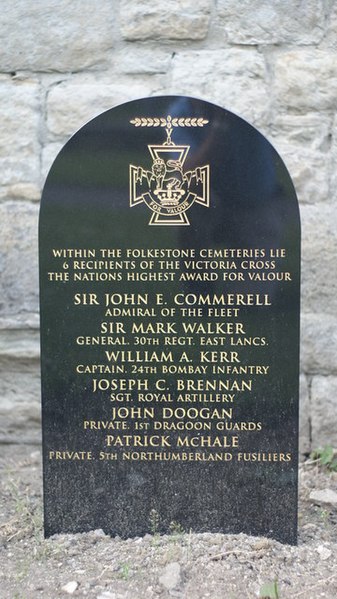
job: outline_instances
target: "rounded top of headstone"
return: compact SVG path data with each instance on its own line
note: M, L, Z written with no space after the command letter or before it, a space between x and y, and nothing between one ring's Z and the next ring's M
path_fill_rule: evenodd
M160 96L131 101L111 109L95 117L74 134L58 155L49 173L42 196L41 219L49 206L72 221L76 217L79 223L90 214L90 227L84 226L88 234L108 229L107 222L111 224L110 237L116 234L121 227L127 227L137 235L145 228L148 234L158 235L158 229L171 237L184 234L184 238L207 231L216 240L225 234L228 242L252 243L252 237L263 237L264 243L273 242L281 235L284 219L290 219L296 227L299 223L298 206L294 189L288 172L278 153L262 134L240 117L216 105L196 98L181 96Z

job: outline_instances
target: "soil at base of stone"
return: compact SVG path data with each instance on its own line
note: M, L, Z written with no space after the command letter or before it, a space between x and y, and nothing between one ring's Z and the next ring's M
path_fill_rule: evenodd
M166 599L173 597L184 599L235 599L265 597L284 599L336 599L337 592L337 504L309 499L313 491L328 489L336 492L337 474L328 472L316 463L305 463L300 466L299 545L295 547L284 545L272 540L244 535L202 534L187 533L173 529L171 535L161 536L155 534L128 540L109 537L99 530L75 535L63 534L44 540L42 529L42 501L41 452L38 446L2 445L1 450L1 509L0 596L5 599L55 599L73 596L91 599ZM271 590L263 592L267 584Z

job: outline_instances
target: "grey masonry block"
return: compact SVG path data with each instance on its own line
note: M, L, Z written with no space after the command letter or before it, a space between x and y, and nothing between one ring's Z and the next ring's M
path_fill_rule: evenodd
M0 376L2 388L0 403L0 443L41 443L41 394L40 371L39 362L36 360L19 359L5 360L1 357L0 362Z
M0 16L0 36L2 40L7 40L2 45L0 56L0 71L14 71L18 70L39 71L59 71L64 72L85 69L91 67L98 67L108 60L110 51L114 42L113 27L116 11L113 3L109 0L100 0L99 5L94 6L91 0L70 1L66 0L35 0L31 2L24 0L18 0L7 4Z
M301 323L301 367L302 371L308 374L320 374L327 375L332 374L337 375L337 363L336 359L337 353L337 316L321 313L308 313L302 314ZM324 310L324 303L321 309Z
M332 52L314 48L303 48L282 52L277 55L274 67L274 89L276 102L279 110L284 111L292 110L300 112L335 110L336 106L337 84L337 66L336 55Z
M39 156L40 148L38 138L38 132L40 115L39 86L37 80L29 79L20 81L0 77L0 127L1 131L0 142L0 161L1 185L10 185L18 183L38 181L39 176Z
M136 81L132 77L110 83L106 81L96 82L86 78L79 77L65 82L52 88L49 93L47 104L47 124L50 132L59 136L69 136L73 134L88 121L102 112L122 103L137 97L152 95L155 84L154 80Z
M310 430L310 416L309 393L309 389L307 377L301 374L300 378L300 382L299 425L299 450L302 455L306 453L310 452L311 447L310 438L311 431Z
M291 175L300 203L313 203L329 200L329 167L331 120L329 116L311 112L306 114L296 115L277 115L270 128L268 138L282 157Z
M192 51L177 53L173 61L171 89L182 94L193 96L197 95L226 108L253 123L260 123L266 120L269 107L269 98L267 84L267 72L264 57L254 49L232 49ZM198 87L196 92L196 68L197 72Z
M161 40L203 40L207 34L210 19L212 4L211 0L200 0L196 2L192 0L170 0L170 2L164 2L161 0L134 0L130 2L127 0L121 0L120 5L120 24L123 37L128 40L144 40L148 39Z
M218 0L217 5L219 20L219 25L223 30L228 42L239 44L277 44L291 42L295 39L297 44L311 44L320 42L324 33L325 17L323 0L308 0L304 2L297 0L241 0L238 4L237 0Z
M302 228L302 312L318 314L323 311L325 316L329 314L336 316L337 312L337 287L336 266L337 244L336 228L337 214L337 204L329 203L301 206Z
M316 449L330 444L337 448L337 376L322 376L320 375L313 378L311 390L311 415L312 437L312 449Z
M1 271L0 284L0 317L11 315L16 316L21 313L38 312L38 294L39 290L38 273L38 255L37 246L38 224L38 205L32 203L15 201L0 202L0 221L2 230L0 252L0 267Z

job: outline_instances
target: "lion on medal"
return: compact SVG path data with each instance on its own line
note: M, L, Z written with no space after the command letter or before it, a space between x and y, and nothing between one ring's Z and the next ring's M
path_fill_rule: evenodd
M174 206L178 205L181 198L186 192L182 187L185 180L182 163L178 160L168 160L166 163L161 157L154 160L152 167L152 173L156 183L156 187L153 192L163 206Z

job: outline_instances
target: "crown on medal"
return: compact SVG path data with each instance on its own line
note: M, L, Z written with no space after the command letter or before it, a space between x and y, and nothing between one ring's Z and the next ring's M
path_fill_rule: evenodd
M167 189L158 189L154 190L154 194L158 199L161 205L165 207L176 206L179 204L180 200L185 193L185 190L181 189L177 190L173 190L169 188Z

